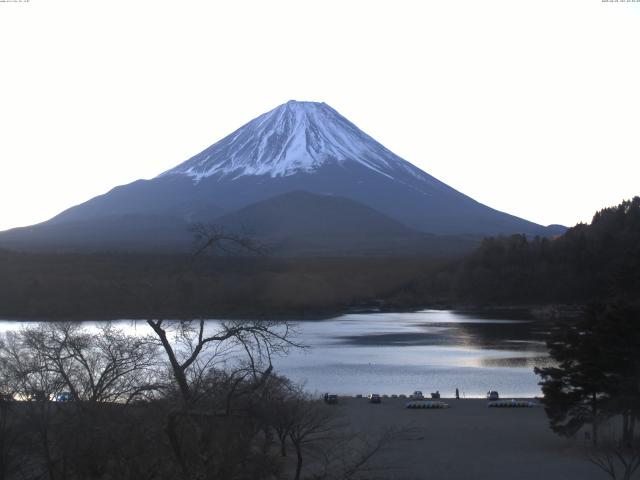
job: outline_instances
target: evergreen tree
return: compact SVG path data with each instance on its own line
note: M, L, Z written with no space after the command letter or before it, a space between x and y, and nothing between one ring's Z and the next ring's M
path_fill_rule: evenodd
M606 347L606 356L603 368L607 374L607 386L610 399L607 408L610 414L621 415L623 420L622 439L623 443L628 446L633 442L636 420L640 417L640 308L628 304L616 303L599 307L592 307L588 312L596 326L596 333Z
M621 304L593 305L586 309L583 316L578 321L559 323L553 330L547 345L556 366L534 369L542 379L540 383L544 396L543 402L552 429L561 435L572 436L586 424L591 424L594 445L598 439L598 423L606 418L620 414L624 420L623 441L630 443L634 434L634 426L640 412L640 317L638 307Z

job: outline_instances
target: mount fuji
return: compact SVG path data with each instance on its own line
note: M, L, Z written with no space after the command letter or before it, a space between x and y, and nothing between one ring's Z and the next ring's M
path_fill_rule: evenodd
M25 249L84 249L164 250L185 249L190 243L189 224L206 222L232 229L244 229L274 246L276 251L299 253L404 253L469 248L469 239L490 235L520 233L546 236L561 233L564 229L558 226L545 227L488 207L455 190L391 152L325 103L290 101L258 117L188 160L150 180L141 180L119 187L65 211L45 223L0 233L0 246Z

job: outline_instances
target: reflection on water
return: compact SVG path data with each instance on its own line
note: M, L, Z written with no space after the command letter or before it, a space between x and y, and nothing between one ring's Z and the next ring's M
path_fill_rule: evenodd
M420 312L404 313L352 314L321 321L306 321L298 323L300 334L298 341L311 347L303 352L297 351L273 361L276 371L304 384L307 390L314 392L330 391L340 394L367 394L374 391L381 394L407 394L417 389L427 393L438 389L444 397L453 396L457 387L464 396L482 396L490 389L498 390L503 396L531 397L541 393L532 367L549 365L544 341L548 330L544 324L533 321L521 312L483 313L429 310ZM144 322L118 321L116 325L139 334L151 333ZM0 321L0 331L13 330L26 323L20 322ZM212 329L219 323L212 319L209 324ZM96 322L85 322L90 328Z
M302 341L312 347L308 353L298 352L274 362L280 372L298 381L304 382L309 391L331 391L343 394L365 394L375 391L382 394L409 393L417 389L427 392L438 390L445 396L453 396L456 388L466 396L483 396L489 389L495 389L507 396L533 396L541 394L532 367L548 364L545 340L547 330L543 324L535 323L520 312L505 314L441 311L429 311L418 312L346 315L319 322L301 322Z
M535 356L533 357L519 357L497 358L482 358L476 363L480 366L485 367L520 367L532 370L535 367L548 367L554 365L549 356Z

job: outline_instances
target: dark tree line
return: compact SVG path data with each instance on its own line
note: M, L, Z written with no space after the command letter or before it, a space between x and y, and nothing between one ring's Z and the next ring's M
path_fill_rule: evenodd
M524 235L503 236L486 238L474 252L462 259L451 262L444 267L431 269L405 283L390 299L400 305L440 303L475 305L524 305L558 303L585 304L595 300L625 299L632 302L640 298L640 203L640 196L614 207L603 209L595 214L591 224L578 224L556 238L529 238Z
M271 316L278 315L313 316L331 314L349 309L380 304L410 278L443 263L427 258L291 258L207 256L202 258L186 273L183 266L190 263L192 257L184 255L146 255L118 253L72 254L19 253L0 250L0 316L7 318L58 319L145 318L149 315L171 318L189 318L225 316Z
M457 298L493 303L570 302L582 303L598 299L620 298L635 299L640 292L640 196L614 207L603 209L595 214L591 224L578 224L556 239L537 238L529 239L521 235L485 239L477 251L462 263L453 282L452 289Z

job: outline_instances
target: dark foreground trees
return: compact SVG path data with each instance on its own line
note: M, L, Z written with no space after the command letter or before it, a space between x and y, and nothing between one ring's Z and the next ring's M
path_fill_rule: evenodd
M629 478L640 466L640 441L636 426L640 417L640 310L638 306L618 302L605 305L591 305L578 320L558 324L552 332L548 345L552 357L556 362L556 366L534 369L542 378L541 384L544 395L543 402L552 429L561 435L573 436L586 425L590 425L593 448L589 454L589 459L613 478ZM601 427L606 427L606 435L599 434Z
M607 373L602 367L606 348L596 331L597 327L589 315L577 322L556 324L547 343L551 357L558 365L544 368L535 368L535 372L542 378L540 383L544 395L543 402L552 430L560 435L573 436L586 425L591 425L593 442L597 445L599 421L603 415L604 405L610 400L608 389L609 380Z
M640 441L634 439L631 444L622 444L613 439L608 439L598 446L593 448L588 451L587 456L588 460L596 466L610 478L613 480L631 480L636 472L640 469Z
M553 330L547 344L552 358L557 362L556 366L534 369L542 379L541 384L544 395L544 404L552 427L557 433L572 436L586 424L591 424L593 441L597 445L599 424L608 418L619 416L622 422L621 442L629 444L636 434L636 424L640 415L640 309L636 306L620 303L604 305L593 305L585 309L584 314L576 321L559 323Z
M290 326L280 323L232 322L178 322L156 321L155 328L162 328L163 335L142 323L133 336L111 325L89 329L70 324L42 324L0 336L0 479L90 480L95 479L199 479L353 478L391 437L387 434L364 444L351 435L336 415L336 409L308 396L288 380L274 374L270 358L296 346Z

